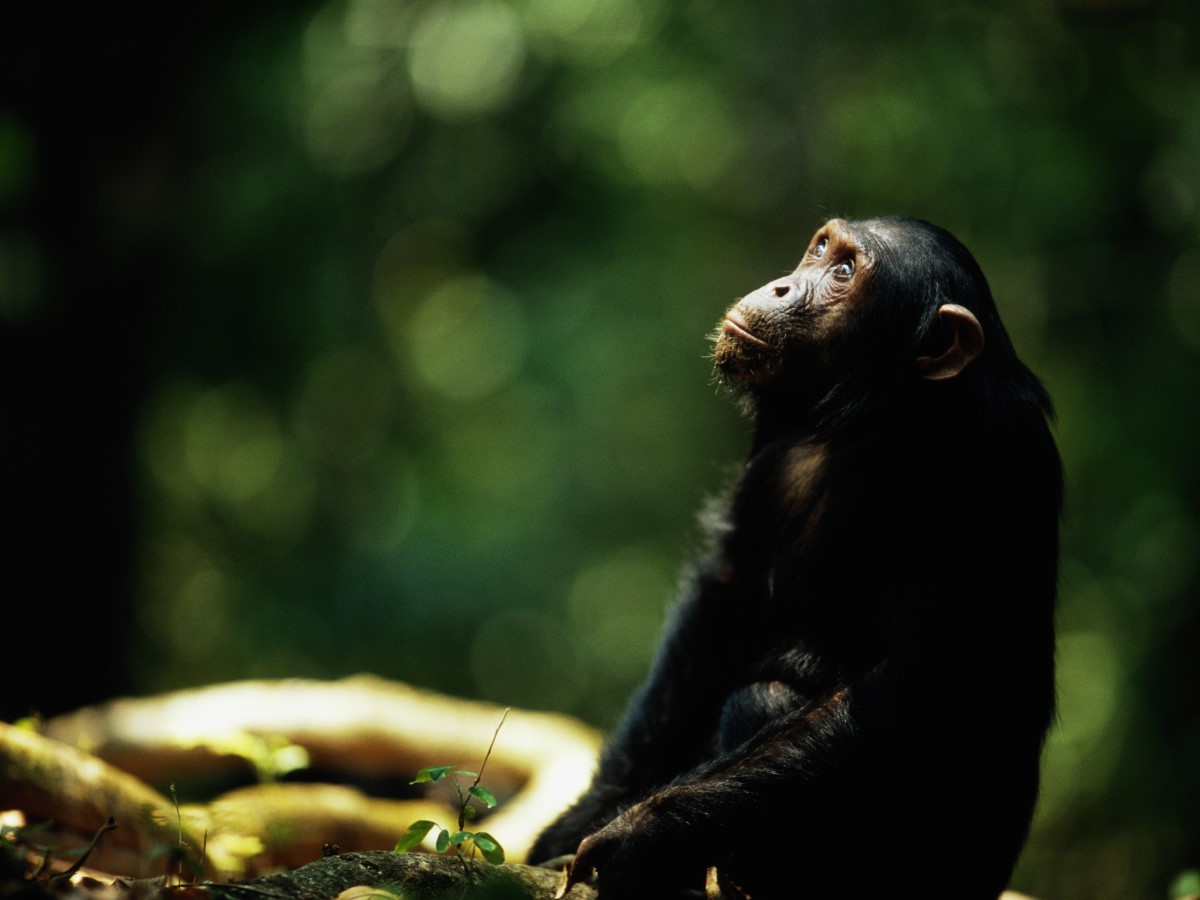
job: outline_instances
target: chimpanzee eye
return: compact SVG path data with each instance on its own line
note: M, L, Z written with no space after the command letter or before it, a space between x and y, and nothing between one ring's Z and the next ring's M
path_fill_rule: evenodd
M852 259L847 259L836 266L833 271L834 277L840 280L847 280L853 275L854 269L854 263Z
M813 249L813 255L817 258L823 257L828 244L828 238L821 237L817 242Z

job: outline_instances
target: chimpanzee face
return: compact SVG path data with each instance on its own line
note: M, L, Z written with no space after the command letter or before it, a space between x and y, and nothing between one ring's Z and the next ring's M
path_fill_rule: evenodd
M853 373L871 371L876 378L918 378L929 381L956 379L983 351L984 333L975 314L957 296L961 285L971 283L960 264L944 253L931 254L924 244L941 247L940 240L924 224L882 220L852 222L834 218L816 232L801 262L789 276L767 283L735 303L722 320L715 337L714 363L721 376L756 393L776 389L818 396Z
M749 386L767 386L795 367L811 373L827 367L869 299L869 288L874 260L867 244L849 223L835 218L815 233L799 266L788 276L772 281L742 298L726 313L716 337L715 364L725 377Z

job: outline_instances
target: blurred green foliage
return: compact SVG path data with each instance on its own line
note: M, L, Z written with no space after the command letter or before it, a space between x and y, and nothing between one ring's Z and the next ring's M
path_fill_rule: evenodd
M747 428L710 379L707 336L730 299L789 269L824 216L907 213L948 226L981 260L1018 348L1053 394L1069 487L1061 599L1061 721L1048 750L1043 802L1014 886L1047 899L1165 897L1172 878L1200 863L1200 668L1196 661L1200 548L1200 31L1189 0L1027 0L1018 3L853 0L836 6L635 0L328 0L246 16L209 41L180 77L175 180L156 178L154 155L132 159L120 189L97 201L116 225L101 241L131 255L169 208L164 288L144 334L146 392L136 400L131 460L137 479L133 689L147 691L248 676L337 676L362 670L507 704L563 710L607 727L645 671L681 566L699 536L694 516L744 450ZM45 317L56 257L34 229L0 229L0 319L18 329ZM38 143L19 113L0 108L0 210L18 209L38 183Z

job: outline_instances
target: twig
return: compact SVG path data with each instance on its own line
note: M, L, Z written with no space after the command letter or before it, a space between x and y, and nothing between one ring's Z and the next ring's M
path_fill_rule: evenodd
M182 824L182 819L174 783L170 783L169 789L175 809L177 821L178 835L177 842L179 850L179 854L176 860L177 868L177 880L181 885L183 881L182 872L182 857L186 852L186 845L183 839Z
M96 832L91 841L78 860L66 870L51 876L51 880L66 880L72 877L84 864L90 855L98 845L101 838L104 834L116 828L118 823L110 816L106 823Z
M511 708L507 706L503 713L501 719L496 728L483 761L477 774L472 787L478 786L480 782L501 728L502 727Z
M52 851L49 847L39 850L35 847L35 851L40 852L41 856L40 861L34 870L29 876L29 880L37 880L50 864L52 857Z
M499 733L506 719L511 707L506 707L494 732L483 761L476 776L471 788L478 787L482 778ZM459 831L463 830L465 826L465 820L466 806L470 798L463 800L461 792L459 788L460 799L462 803L460 807L459 824ZM471 856L474 859L475 847L472 843Z

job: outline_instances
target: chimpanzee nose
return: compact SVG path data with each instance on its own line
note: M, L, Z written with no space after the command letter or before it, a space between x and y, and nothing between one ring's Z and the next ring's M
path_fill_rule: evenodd
M802 292L797 284L793 282L785 280L781 280L772 284L770 289L776 299L785 302L794 302L800 298Z

